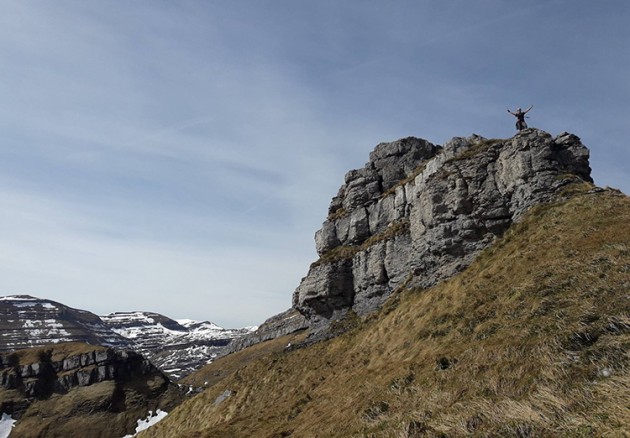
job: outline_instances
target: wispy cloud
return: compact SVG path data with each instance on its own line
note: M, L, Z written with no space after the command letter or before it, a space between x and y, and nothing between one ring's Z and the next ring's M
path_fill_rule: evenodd
M7 2L0 17L0 128L4 134L0 143L0 223L6 236L0 239L0 293L29 292L100 312L148 306L176 317L206 317L228 325L254 324L290 305L291 293L315 256L312 238L347 170L362 166L375 143L415 134L437 143L473 132L491 137L512 136L513 121L505 115L505 106L535 104L531 124L552 132L575 131L591 149L595 181L630 191L630 179L624 167L629 160L627 110L630 88L626 80L629 4L619 0L603 5L581 0L567 9L564 2L540 1L515 6L501 1L434 3L404 1L386 7L379 1L289 3L233 2L117 2L106 4L69 0L53 3ZM234 301L247 303L234 311Z
M29 293L65 302L71 305L102 313L120 310L123 303L125 309L147 309L178 317L211 318L224 325L235 326L259 319L261 311L270 314L288 306L286 292L294 287L299 278L296 274L310 260L308 252L297 254L288 242L267 242L262 249L255 240L219 243L205 248L179 242L162 242L126 236L117 236L109 223L100 223L95 218L79 216L71 205L63 205L33 196L19 196L14 193L0 193L0 201L4 207L0 216L0 227L15 232L4 237L0 254L0 270L4 293ZM268 238L263 228L254 236L264 241Z

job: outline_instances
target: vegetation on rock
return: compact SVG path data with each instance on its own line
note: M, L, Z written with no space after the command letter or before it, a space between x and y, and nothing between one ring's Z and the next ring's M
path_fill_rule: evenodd
M312 264L311 267L315 267L322 264L333 263L344 260L352 259L358 252L367 250L370 247L380 242L395 238L395 237L409 232L409 220L403 219L390 224L390 226L382 232L371 236L360 245L344 245L336 247L322 255L319 259Z

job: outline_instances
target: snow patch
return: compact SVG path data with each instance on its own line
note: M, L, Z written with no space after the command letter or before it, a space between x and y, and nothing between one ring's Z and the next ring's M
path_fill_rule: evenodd
M202 328L206 330L219 330L223 331L224 329L216 324L212 322L206 321L201 321L189 319L176 319L175 321L181 325L189 329L197 330Z
M140 432L147 429L160 421L168 415L168 413L159 409L158 409L153 416L153 411L149 411L149 414L146 419L137 420L137 426L133 435L126 435L122 438L132 438L136 436ZM1 435L0 438L4 438Z
M12 419L12 417L6 413L2 413L2 415L0 418L0 438L8 438L11 431L15 424L16 420Z
M191 325L198 324L202 321L199 321L191 319L175 319L176 322L185 327L189 327Z
M0 301L32 301L36 299L35 297L24 295L9 295L11 296L6 296L0 297Z
M23 302L16 302L12 303L13 306L18 308L33 307L40 306L46 309L56 310L58 308L52 304L48 302L39 302L31 300L27 300L22 298L16 301L25 301ZM5 298L7 297L3 297L1 298ZM10 300L13 301L14 299Z

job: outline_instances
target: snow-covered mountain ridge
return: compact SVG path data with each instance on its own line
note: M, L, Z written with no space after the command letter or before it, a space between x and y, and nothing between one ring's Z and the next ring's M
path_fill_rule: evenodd
M212 361L217 355L219 351L233 340L249 333L257 328L225 329L211 322L186 319L175 320L160 314L149 312L133 311L135 312L116 312L101 317L105 324L115 333L133 342L137 350L147 355L156 366L172 377L177 379Z
M43 299L27 295L0 296L0 351L8 351L66 342L79 342L116 348L128 348L143 354L157 367L172 378L177 379L212 361L220 349L236 339L256 328L224 329L211 322L186 319L177 321L160 314L149 312L118 312L100 317L88 311L72 308L51 300Z
M132 348L130 341L114 332L96 315L88 311L71 308L55 301L37 298L29 295L13 295L0 298L0 350L15 350L50 344L66 342L83 342L95 345L119 348Z

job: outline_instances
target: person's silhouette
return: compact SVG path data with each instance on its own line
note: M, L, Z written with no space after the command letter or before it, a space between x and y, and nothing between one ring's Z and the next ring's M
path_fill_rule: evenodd
M526 113L530 111L533 107L533 105L529 105L531 106L527 109L528 110L522 111L521 107L517 108L516 112L512 112L508 107L507 111L511 114L513 115L517 118L516 127L517 130L520 131L527 128L528 127L525 121L525 117Z

